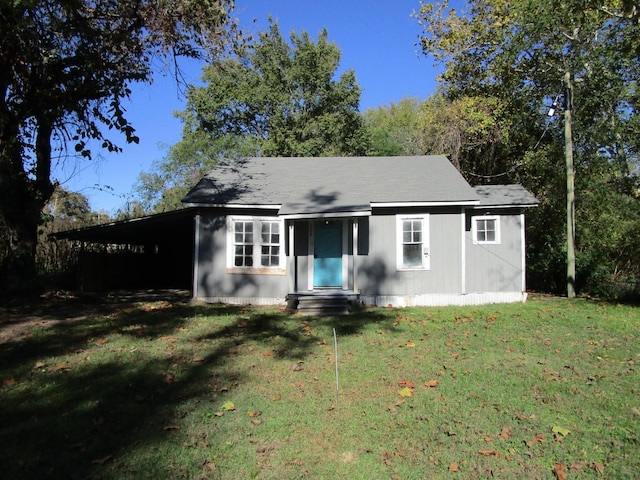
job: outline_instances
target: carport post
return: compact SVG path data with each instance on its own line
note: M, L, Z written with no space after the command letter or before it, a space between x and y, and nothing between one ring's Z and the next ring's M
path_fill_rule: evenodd
M200 215L198 212L194 217L194 240L193 263L193 270L192 297L194 300L197 298L198 288L198 273L199 266L200 232Z

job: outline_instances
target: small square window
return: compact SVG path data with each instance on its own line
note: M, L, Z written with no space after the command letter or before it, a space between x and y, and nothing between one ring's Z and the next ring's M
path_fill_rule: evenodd
M483 216L481 217L474 217L472 227L473 240L475 244L500 244L500 226L499 217L495 216Z

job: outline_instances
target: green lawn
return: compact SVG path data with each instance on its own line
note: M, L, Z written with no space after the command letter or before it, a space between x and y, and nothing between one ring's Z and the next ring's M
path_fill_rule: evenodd
M585 300L534 298L523 304L460 308L370 309L341 318L308 318L288 315L277 309L192 305L162 301L113 304L84 320L37 329L28 338L0 345L0 477L15 479L55 478L152 479L179 478L263 479L318 478L379 479L474 478L637 478L640 467L640 308ZM339 384L337 392L333 328L337 333Z

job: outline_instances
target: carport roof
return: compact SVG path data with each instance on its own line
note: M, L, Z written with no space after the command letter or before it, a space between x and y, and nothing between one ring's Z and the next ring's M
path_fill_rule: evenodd
M193 234L193 218L197 209L191 208L187 208L179 210L132 219L112 222L100 225L53 233L52 237L59 239L65 239L104 244L156 245L166 243L172 243L177 239Z

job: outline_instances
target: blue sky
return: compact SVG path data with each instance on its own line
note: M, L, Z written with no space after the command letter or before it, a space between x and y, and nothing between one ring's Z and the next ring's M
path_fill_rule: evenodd
M236 14L242 27L253 34L266 28L269 14L277 21L283 34L307 31L314 40L324 27L328 30L330 40L336 43L343 53L339 72L353 68L362 90L360 111L397 102L402 98L413 97L423 99L434 93L438 70L433 64L433 60L422 55L417 45L420 27L410 14L421 6L418 0L236 0ZM163 157L167 147L179 141L182 126L172 113L184 109L185 99L178 92L175 82L170 75L158 73L152 85L134 85L127 109L128 116L140 138L140 144L127 145L120 141L124 151L118 154L95 151L92 162L68 160L54 167L54 176L68 189L80 192L89 198L92 210L104 210L112 214L132 198L133 187L140 172L149 169L152 162ZM202 65L193 62L186 65L187 81L198 83Z

